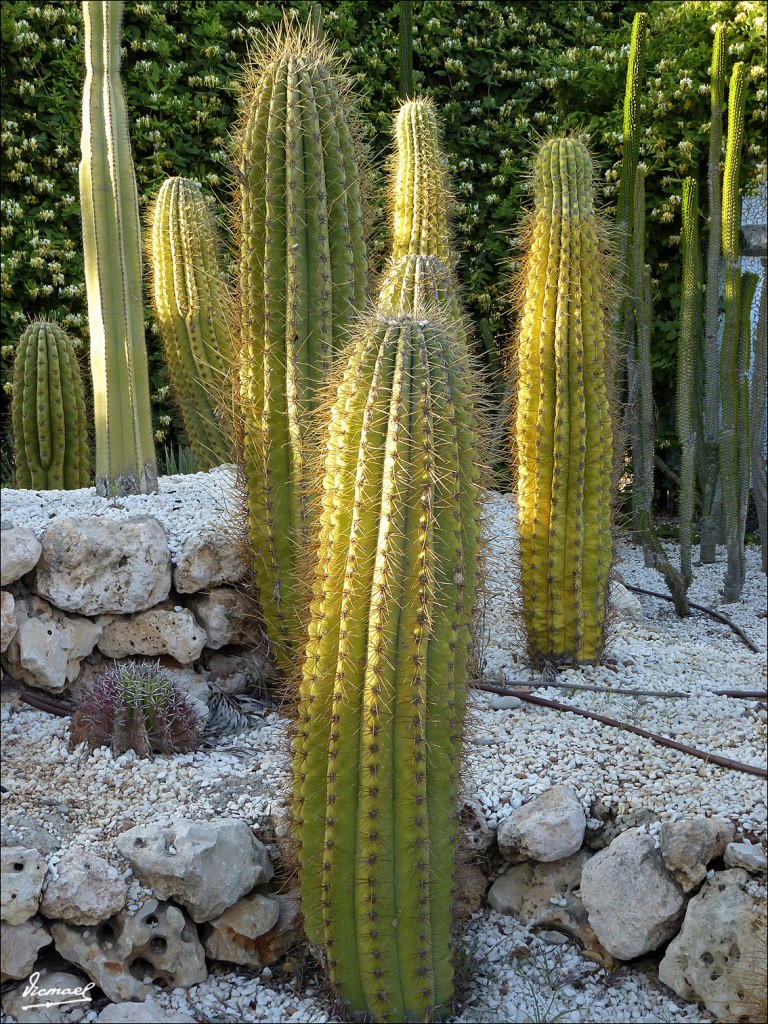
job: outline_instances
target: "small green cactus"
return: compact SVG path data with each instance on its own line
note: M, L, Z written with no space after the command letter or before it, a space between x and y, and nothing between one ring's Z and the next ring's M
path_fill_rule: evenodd
M20 338L16 352L13 383L12 416L15 450L16 486L20 488L49 489L71 489L87 487L89 483L89 452L86 433L86 410L83 386L73 343L58 325L45 321L30 323Z

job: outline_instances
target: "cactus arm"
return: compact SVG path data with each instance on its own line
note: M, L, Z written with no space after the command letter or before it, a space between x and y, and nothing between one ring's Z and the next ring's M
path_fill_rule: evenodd
M768 331L766 289L766 264L763 260L763 273L758 318L753 339L752 389L750 396L750 449L753 495L757 512L761 549L762 571L768 573L768 488L766 469L765 442L766 404L768 397L768 348L765 342Z
M451 267L448 227L448 192L445 181L445 173L441 164L437 121L434 107L429 101L419 100L404 103L398 114L396 124L397 172L394 188L394 221L393 260L408 255L437 256L446 266Z
M623 123L623 153L617 210L617 224L622 257L622 280L627 288L629 283L632 242L632 229L635 213L635 182L639 153L639 142L637 128L637 117L643 80L645 39L647 14L638 11L634 16L631 34L628 67L625 88Z
M405 100L412 99L415 91L414 84L413 57L413 16L411 0L400 0L400 22L399 51L401 98Z
M695 345L695 327L699 285L698 272L698 182L692 178L686 178L683 184L682 205L682 236L681 241L683 270L680 335L678 344L677 405L678 433L681 445L681 458L679 511L680 570L687 588L692 579L691 542L695 494L695 463L696 443L694 417Z

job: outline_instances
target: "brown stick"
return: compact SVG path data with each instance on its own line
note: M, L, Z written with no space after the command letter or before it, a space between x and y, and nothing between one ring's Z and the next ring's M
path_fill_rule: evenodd
M709 753L630 724L621 722L615 719L556 701L476 681L473 688L506 696L515 696L526 702L556 710L572 713L601 723L609 726L628 731L662 745L726 768L737 770L763 778L768 778L768 773L765 769L734 760L720 755Z
M627 689L615 687L604 687L560 681L529 681L509 679L504 678L505 683L533 689L538 688L558 688L592 692L609 695L644 696L666 699L691 698L697 696L689 692L679 691L656 691L636 689ZM704 692L708 696L712 695L764 701L768 699L768 691L762 690L715 690Z
M730 627L733 631L750 649L754 653L760 653L760 650L754 642L749 638L745 632L728 617L722 613L711 608L694 603L689 601L689 607L703 612L715 619ZM673 601L672 597L668 595L652 591L639 587L625 583L624 586L630 591L668 601Z

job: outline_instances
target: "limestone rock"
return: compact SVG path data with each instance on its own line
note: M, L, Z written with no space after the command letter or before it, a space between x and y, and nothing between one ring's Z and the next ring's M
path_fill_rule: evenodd
M14 611L15 601L13 595L7 591L1 591L0 596L0 652L5 652L16 633L18 628L15 620Z
M65 614L39 597L34 596L16 601L14 616L17 630L10 642L5 655L5 664L11 675L21 682L53 692L58 692L77 677L82 659L91 654L102 632L101 626L84 617Z
M0 931L0 981L27 978L32 971L40 949L52 941L50 934L37 920L32 919L18 925L5 925Z
M240 819L221 819L211 822L197 822L186 819L176 819L169 823L153 822L137 826L121 834L116 841L117 848L128 860L137 876L148 885L159 899L175 899L188 909L196 923L213 920L257 885L269 881L274 873L266 848L253 835L245 822Z
M138 516L123 521L93 517L63 517L55 520L46 528L42 541L42 554L33 576L33 589L61 609L91 616L114 613L127 614L147 609L165 600L170 592L171 578L171 562L166 533L159 521L151 516Z
M764 873L768 868L768 862L761 846L744 841L740 843L731 842L726 846L724 859L727 868L742 868L751 873Z
M47 870L46 862L37 850L19 847L4 847L0 852L0 873L2 881L0 900L0 918L8 924L15 925L23 924L37 912L40 900L41 891Z
M734 826L722 817L696 818L662 823L660 831L660 848L665 864L681 884L685 892L695 889L705 880L709 862L723 854L734 833Z
M481 868L470 860L460 856L456 862L454 884L454 897L453 906L456 923L460 926L469 920L474 913L481 909L488 886L488 881Z
M195 1024L195 1018L181 1012L168 1012L153 999L149 998L143 1002L133 1002L113 1003L104 1008L96 1019L96 1024L162 1024Z
M193 610L198 621L205 631L207 639L206 646L212 649L219 649L227 644L247 644L254 629L253 614L244 597L232 589L224 587L215 587L204 595L192 597L189 601L189 605Z
M275 666L265 655L258 651L245 651L235 654L226 654L218 652L207 656L207 666L218 689L228 693L264 688L275 675Z
M269 931L255 939L256 950L263 965L269 966L284 956L303 939L302 923L298 890L274 895L281 907L277 922Z
M196 621L192 612L185 608L177 609L154 608L131 616L122 616L105 623L99 642L99 650L109 658L168 655L182 664L190 664L199 657L206 642L206 634Z
M685 1000L702 1002L713 1015L730 1020L756 1019L757 1006L750 1001L764 991L766 934L765 906L760 907L744 890L749 875L741 869L732 869L714 874L690 900L681 931L670 944L659 966L659 979Z
M281 906L278 900L261 894L253 894L240 900L208 924L203 942L207 953L214 959L258 968L263 966L259 957L255 940L270 931L278 922Z
M38 820L31 815L21 811L8 811L0 825L0 843L3 847L12 846L20 846L26 848L36 848L44 858L62 847L61 839L54 835ZM46 806L44 814L44 822L50 826L52 817L54 826L58 825L61 821L59 814Z
M628 960L656 949L675 934L682 919L686 900L681 886L667 869L652 837L637 828L622 833L605 849L598 852L584 865L581 883L581 896L589 916L589 922L605 949L617 959Z
M63 1024L62 1010L69 1011L73 1008L71 1003L67 1005L39 1005L58 1000L82 999L82 1005L87 1009L94 985L79 976L67 972L42 970L30 976L27 985L19 986L13 991L2 995L3 1010L21 1024ZM30 1004L39 1004L27 1009L23 1009ZM34 983L34 989L29 988Z
M185 540L173 574L173 583L179 593L193 593L223 584L233 583L242 580L246 573L246 567L236 553L236 547L231 536L224 531L210 526L199 531L193 536Z
M40 904L40 911L45 917L77 925L94 925L106 920L123 908L127 893L127 887L117 870L101 857L87 850L76 847L69 847L56 865L57 877L49 880L44 890Z
M586 818L575 792L567 786L556 785L514 811L499 825L497 838L499 847L503 855L520 859L531 859L544 862L549 862L570 856L579 850L583 841L586 824Z
M495 831L488 825L481 805L475 797L464 797L459 814L460 826L467 849L472 851L473 855L483 855L491 846L495 838Z
M7 529L3 529L0 536L0 543L2 547L2 559L0 563L0 586L4 587L18 580L33 569L39 560L42 549L40 544L32 531L23 527L15 527Z
M115 1002L142 1000L153 994L153 985L187 988L205 981L207 973L203 948L198 939L195 927L178 907L170 903L160 903L154 899L146 902L137 913L130 915L123 911L108 921L96 927L79 927L57 922L51 928L57 952L67 960L77 965Z
M609 587L609 610L616 618L638 622L643 621L644 615L641 603L636 595L629 591L625 585L615 580L611 580Z

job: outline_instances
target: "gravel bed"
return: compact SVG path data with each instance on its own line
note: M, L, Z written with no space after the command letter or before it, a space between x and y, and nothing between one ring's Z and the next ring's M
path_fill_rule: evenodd
M23 815L33 813L59 842L90 846L131 875L114 848L115 835L150 818L234 816L253 824L284 820L290 781L287 721L280 714L266 711L249 732L224 738L215 750L142 761L130 753L115 759L108 750L67 752L67 722L5 702L0 710L5 757L3 818L14 830L23 829ZM463 788L479 802L493 827L529 798L560 782L575 788L593 830L607 817L616 832L639 824L653 834L663 821L696 814L722 813L737 825L738 836L764 842L767 816L765 783L756 777L715 766L612 727L532 705L498 711L490 694L477 692L471 696ZM722 565L696 567L691 599L727 612L761 648L753 655L727 627L698 613L681 622L668 603L642 597L643 621L613 621L604 665L562 672L559 682L691 694L684 699L642 698L550 688L535 693L597 712L753 765L765 765L766 708L753 700L712 696L716 688L766 689L766 586L757 551L750 547L744 599L739 605L721 605ZM640 960L611 973L581 955L575 944L551 945L510 918L483 910L474 915L461 936L462 998L453 1022L558 1021L704 1022L710 1019L660 986L649 962ZM161 478L159 495L111 500L97 498L92 489L66 492L3 491L3 526L25 525L39 536L55 515L156 516L167 530L172 553L205 524L229 526L238 503L231 466L210 473ZM202 986L160 994L157 1001L206 1021L335 1022L321 991L267 970L258 975L217 967ZM525 663L517 594L514 503L490 491L485 502L486 563L481 652L485 675L533 681ZM623 541L617 545L617 566L625 582L664 592L660 575L643 567L640 549ZM128 906L137 907L150 895L133 879ZM96 1013L75 1008L63 1014L66 1021L92 1021ZM53 871L61 852L47 856Z

